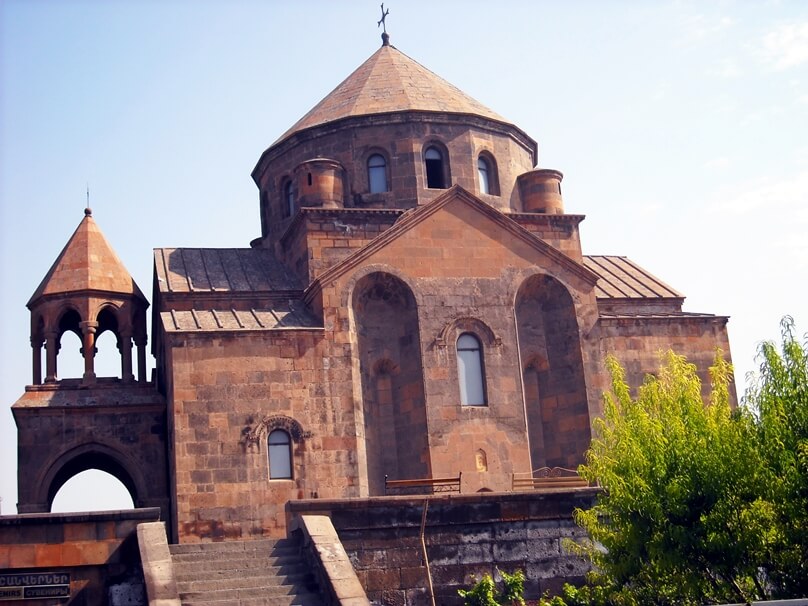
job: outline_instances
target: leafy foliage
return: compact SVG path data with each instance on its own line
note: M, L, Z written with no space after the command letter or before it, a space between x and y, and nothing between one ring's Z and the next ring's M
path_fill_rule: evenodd
M766 555L768 562L761 562L774 594L779 597L808 595L808 343L800 344L796 339L793 318L785 317L781 324L783 338L782 351L778 352L776 346L770 342L762 343L759 353L761 363L759 377L746 394L745 403L755 413L757 439L766 467L764 472L771 480L766 484L768 500L772 503L773 527L768 536Z
M728 388L732 370L718 351L711 373L712 385L709 405L705 407L695 366L669 351L657 376L649 377L633 399L619 363L611 357L607 362L612 378L612 391L605 395L604 416L595 422L596 435L580 472L587 480L599 482L604 490L593 509L576 512L576 521L587 530L592 542L576 547L596 565L586 587L565 586L561 596L539 602L544 606L619 606L743 602L771 598L808 595L808 349L795 340L793 319L783 320L783 352L770 342L760 346L761 377L748 391L743 408L730 410Z
M500 601L503 605L514 606L525 606L525 602L523 598L525 577L524 573L520 570L516 570L513 574L509 574L501 570L498 570L503 580L503 590L500 596Z
M497 595L495 582L489 574L485 574L470 590L458 590L458 594L463 598L465 606L526 606L523 598L525 575L520 569L511 574L498 570L503 582L503 591Z
M464 599L465 606L500 606L495 599L495 593L496 587L492 577L488 574L484 574L482 578L469 590L458 590L458 594Z

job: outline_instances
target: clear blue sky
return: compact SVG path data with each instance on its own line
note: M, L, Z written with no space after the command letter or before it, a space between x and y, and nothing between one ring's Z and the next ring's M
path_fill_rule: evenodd
M625 254L688 296L684 309L731 316L729 332L741 395L760 339L777 339L780 316L793 314L802 332L808 325L808 1L639 1L521 2L389 1L388 28L395 46L524 129L540 143L539 166L562 170L566 211L588 215L580 228L585 254ZM16 432L10 408L32 376L27 301L82 217L87 183L95 218L142 290L151 298L151 248L167 246L245 247L259 233L258 192L248 175L263 150L379 47L379 2L199 1L1 0L0 7L0 300L3 320L0 359L0 493L4 514L16 511Z

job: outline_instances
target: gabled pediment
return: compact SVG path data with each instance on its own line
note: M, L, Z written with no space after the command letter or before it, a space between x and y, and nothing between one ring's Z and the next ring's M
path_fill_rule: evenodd
M370 243L324 273L306 289L307 300L314 293L365 263L373 263L376 256L389 249L401 248L400 255L412 254L422 258L430 266L458 264L458 255L467 255L470 250L475 254L498 254L496 263L488 264L498 272L507 265L506 256L518 257L528 263L547 268L552 267L556 273L571 274L594 287L598 280L597 274L525 229L460 186L454 186L432 202L407 212L392 227ZM480 263L479 270L484 271L484 263Z

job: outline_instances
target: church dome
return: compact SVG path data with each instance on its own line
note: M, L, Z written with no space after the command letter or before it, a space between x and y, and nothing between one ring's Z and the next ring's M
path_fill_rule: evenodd
M404 210L432 202L444 190L456 185L476 194L491 206L505 212L522 210L515 186L517 176L535 168L538 152L537 144L524 131L397 49L383 36L383 45L263 152L251 175L260 191L262 237L254 242L269 245L280 240L299 210L312 208ZM329 192L323 200L317 199L315 192Z
M379 49L330 93L280 137L275 144L302 130L350 117L389 113L418 111L475 115L508 124L505 119L394 47L386 44Z

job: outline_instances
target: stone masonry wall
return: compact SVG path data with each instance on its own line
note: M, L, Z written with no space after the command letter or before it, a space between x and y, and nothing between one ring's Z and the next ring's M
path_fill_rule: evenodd
M709 368L713 364L717 348L721 349L725 358L730 360L730 350L726 326L728 318L708 316L686 316L673 318L603 318L599 323L601 338L600 344L603 354L613 354L624 367L628 384L635 388L642 384L645 375L657 373L660 363L660 354L668 350L686 355L688 361L696 365L702 384L702 394L706 399L710 390ZM732 403L738 402L734 383L730 388L730 399Z
M283 506L290 499L357 495L356 444L349 358L331 336L320 329L303 329L208 335L169 335L165 342L171 353L173 420L173 467L176 490L177 538L181 543L284 535ZM292 437L292 479L269 479L266 436L275 427L283 429Z
M558 589L563 582L580 582L588 569L586 561L570 553L563 539L582 540L586 534L572 522L571 513L577 507L586 508L592 505L597 488L547 493L490 493L429 498L424 537L435 594L436 602L445 606L460 605L462 601L457 594L457 589L468 588L486 572L497 577L496 568L511 573L520 568L527 576L525 598L536 599L545 591ZM427 573L422 556L420 529L426 498L389 497L384 498L329 501L317 500L290 502L287 508L291 528L295 527L294 516L315 513L329 515L343 545L372 604L388 606L419 606L429 604Z

